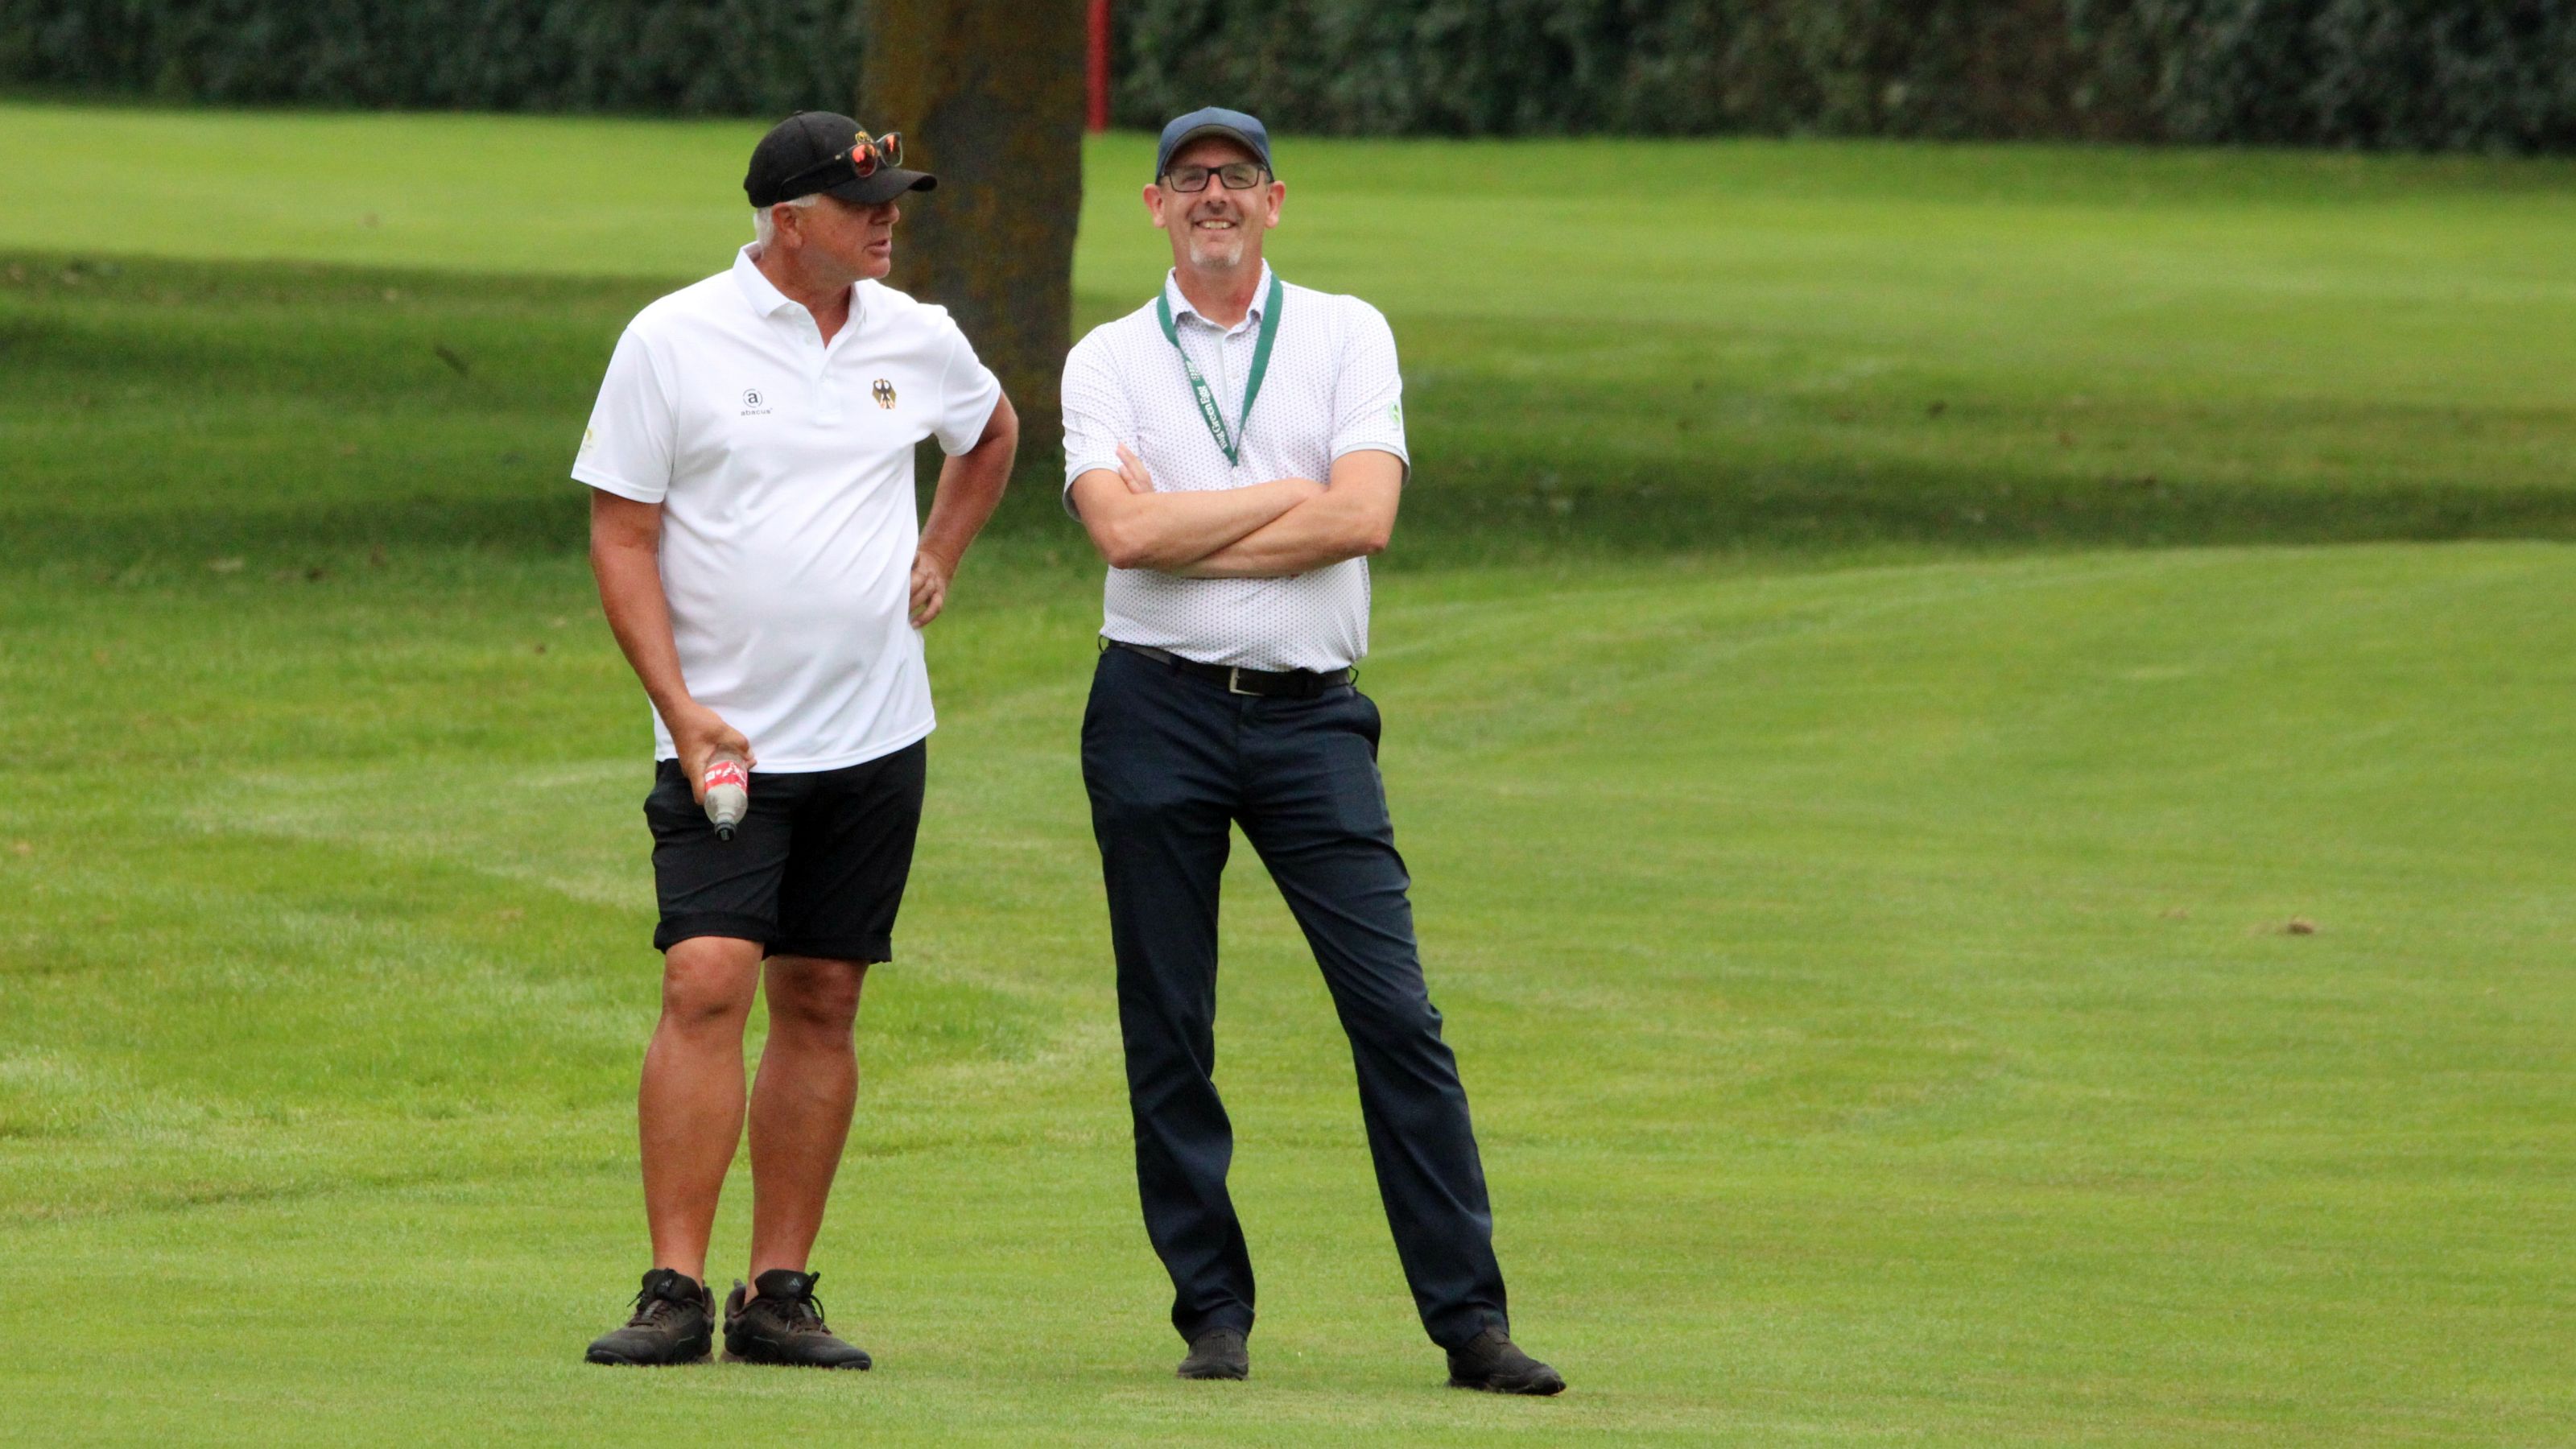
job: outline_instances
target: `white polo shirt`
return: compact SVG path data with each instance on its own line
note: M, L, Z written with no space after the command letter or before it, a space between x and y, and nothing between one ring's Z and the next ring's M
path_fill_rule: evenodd
M1238 444L1238 461L1230 465L1205 424L1185 371L1151 304L1090 331L1069 354L1062 384L1068 511L1072 481L1088 471L1118 467L1115 449L1123 441L1143 460L1159 492L1226 490L1293 476L1326 482L1333 461L1352 451L1378 448L1407 461L1397 355L1390 328L1376 308L1356 298L1286 284L1268 372L1247 419L1242 404L1271 278L1266 263L1253 310L1236 326L1222 329L1197 313L1168 274L1164 289L1181 343L1210 385ZM1152 570L1110 569L1104 588L1104 636L1159 648L1193 660L1267 670L1332 670L1354 664L1366 653L1370 597L1368 563L1355 558L1292 577L1272 579L1189 579Z
M811 314L762 276L747 245L728 271L656 300L634 318L617 344L571 475L586 486L663 507L659 568L687 689L749 738L762 773L826 771L886 755L928 735L935 723L920 635L909 623L909 577L918 539L913 446L932 435L951 456L975 446L1001 391L946 311L867 280L855 284L850 317L827 347ZM657 759L677 756L669 730L656 714Z

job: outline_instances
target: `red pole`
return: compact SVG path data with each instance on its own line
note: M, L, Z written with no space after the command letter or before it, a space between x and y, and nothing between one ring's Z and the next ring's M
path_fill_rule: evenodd
M1088 0L1087 119L1088 130L1093 133L1106 132L1110 123L1110 81L1111 55L1110 0Z

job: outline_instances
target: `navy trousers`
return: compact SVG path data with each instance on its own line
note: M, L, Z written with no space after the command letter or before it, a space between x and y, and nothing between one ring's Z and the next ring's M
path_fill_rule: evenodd
M1492 1250L1490 1206L1463 1089L1417 956L1404 863L1396 851L1376 759L1380 723L1374 704L1348 685L1307 700L1250 697L1115 646L1101 654L1083 727L1082 760L1107 887L1142 1206L1149 1237L1175 1283L1174 1323L1186 1340L1217 1326L1250 1331L1255 1287L1244 1236L1225 1184L1232 1152L1231 1126L1212 1079L1220 880L1237 822L1282 891L1322 970L1355 1060L1363 1117L1384 1208L1423 1324L1434 1342L1451 1348L1507 1321L1504 1285Z

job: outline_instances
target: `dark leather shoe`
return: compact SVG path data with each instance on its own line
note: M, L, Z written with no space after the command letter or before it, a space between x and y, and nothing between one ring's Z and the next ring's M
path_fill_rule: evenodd
M1212 1328L1204 1331L1190 1341L1188 1356L1177 1366L1176 1373L1179 1378L1199 1380L1242 1380L1248 1378L1249 1366L1246 1333L1232 1328Z
M873 1365L869 1353L834 1336L824 1322L822 1306L811 1291L819 1275L775 1268L757 1276L753 1295L738 1281L726 1300L724 1333L728 1357L741 1362L868 1371Z
M1565 1379L1550 1366L1536 1360L1517 1347L1501 1327L1489 1327L1467 1343L1448 1351L1449 1386L1499 1393L1545 1396L1561 1393L1566 1387Z
M629 1323L591 1342L585 1356L587 1362L606 1365L655 1366L703 1362L709 1358L712 1342L714 1300L705 1285L671 1269L657 1268L644 1275Z

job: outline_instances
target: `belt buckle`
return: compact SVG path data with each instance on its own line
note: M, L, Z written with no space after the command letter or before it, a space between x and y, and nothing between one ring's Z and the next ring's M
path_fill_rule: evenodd
M1241 666L1229 667L1227 686L1229 694L1251 697L1260 697L1256 691L1242 689L1239 685L1239 680L1243 671Z

